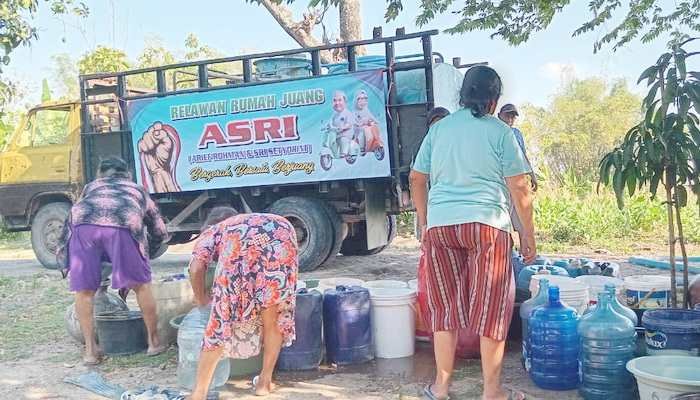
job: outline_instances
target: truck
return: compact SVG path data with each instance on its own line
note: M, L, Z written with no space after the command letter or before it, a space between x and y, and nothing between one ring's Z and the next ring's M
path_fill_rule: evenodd
M449 64L431 48L435 30L407 34L402 28L387 38L375 27L373 38L360 41L175 64L143 69L79 76L80 100L72 102L42 104L28 112L0 155L0 214L7 231L31 231L31 244L38 261L46 268L58 268L55 252L71 205L78 200L83 186L94 179L99 161L115 156L126 160L134 180L147 188L160 210L169 231L169 241L150 257L158 257L170 245L186 243L196 239L209 211L216 206L228 205L242 212L267 212L287 217L297 232L300 271L310 271L329 263L338 255L372 255L388 247L397 232L396 215L411 209L408 180L411 164L426 132L426 115L436 104L455 110L461 78L459 58ZM342 54L345 61L334 64L321 63L322 51ZM397 54L396 45L405 43L421 50L413 54ZM359 56L360 48L382 49L378 56Z

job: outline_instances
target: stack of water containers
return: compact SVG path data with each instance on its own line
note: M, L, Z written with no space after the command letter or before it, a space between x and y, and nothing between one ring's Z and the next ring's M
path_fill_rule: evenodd
M594 306L586 313L587 301L579 311L565 303L560 296L561 292L558 283L570 284L573 279L559 276L535 276L530 286L537 285L538 291L533 290L534 297L522 304L520 316L525 334L523 341L523 359L525 368L537 386L550 390L568 390L578 388L585 400L634 399L637 393L634 379L625 368L627 362L634 358L636 335L635 331L636 317L634 312L620 303L615 296L618 289L614 284L608 284L599 292Z

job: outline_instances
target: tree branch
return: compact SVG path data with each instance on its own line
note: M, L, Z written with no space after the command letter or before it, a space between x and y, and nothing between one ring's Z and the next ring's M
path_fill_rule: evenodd
M304 22L295 22L290 10L282 4L278 4L273 0L259 0L259 3L265 7L271 15L290 37L291 37L301 46L305 48L319 46L324 44L317 39L308 31L302 28ZM333 58L330 51L321 51L320 55L322 62L327 63L333 62Z

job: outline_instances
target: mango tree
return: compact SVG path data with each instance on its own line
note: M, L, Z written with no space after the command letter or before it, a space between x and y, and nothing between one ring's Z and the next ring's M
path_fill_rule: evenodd
M671 271L671 305L677 308L676 287L676 245L680 246L683 263L683 279L684 293L688 294L688 262L680 210L688 204L688 187L694 192L700 207L700 121L698 117L700 110L700 72L686 71L686 61L691 57L699 55L700 51L688 52L684 48L700 38L689 38L670 44L670 51L661 55L656 63L648 68L641 74L638 83L646 80L649 91L642 103L644 119L628 131L620 145L604 156L600 164L600 183L613 187L620 208L624 207L625 191L630 196L644 187L655 197L659 186L663 187L668 220L668 240ZM689 303L687 296L683 306L687 307Z

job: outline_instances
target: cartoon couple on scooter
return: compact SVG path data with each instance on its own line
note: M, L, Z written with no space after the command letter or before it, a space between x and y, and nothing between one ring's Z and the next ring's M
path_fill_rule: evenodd
M368 152L372 152L378 160L382 160L384 156L384 149L381 139L381 131L377 120L372 114L368 107L368 98L366 90L359 90L355 97L355 111L353 112L347 109L347 99L345 93L341 91L335 91L333 98L333 108L334 112L330 122L323 130L326 135L321 153L321 166L325 171L331 168L333 159L343 158L350 165L354 164L359 154L363 156Z

